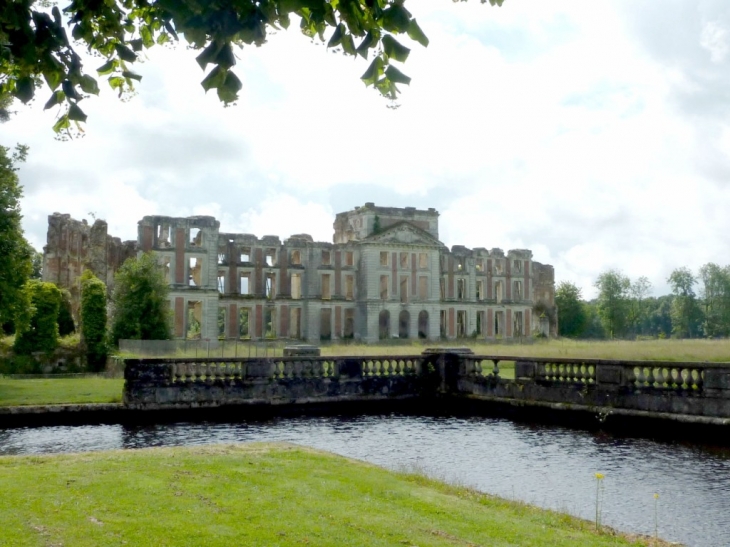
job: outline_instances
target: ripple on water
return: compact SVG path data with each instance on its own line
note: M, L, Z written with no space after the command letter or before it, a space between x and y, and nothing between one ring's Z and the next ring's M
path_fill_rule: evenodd
M263 422L222 423L183 423L133 427L110 425L0 430L0 454L26 454L263 441L285 441L311 446L399 470L423 470L442 479L472 486L486 492L576 514L592 520L595 514L595 472L604 473L603 523L628 531L654 534L654 493L659 493L659 526L662 537L696 547L730 546L730 454L726 450L678 444L657 443L646 439L621 438L555 427L538 426L489 418L421 417L393 414L383 416L278 418Z

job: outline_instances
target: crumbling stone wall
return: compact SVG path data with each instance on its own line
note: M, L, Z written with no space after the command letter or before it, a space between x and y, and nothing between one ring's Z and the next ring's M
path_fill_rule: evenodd
M78 280L84 270L89 269L100 279L106 283L108 291L112 290L115 273L126 259L137 255L137 243L133 241L122 242L120 238L109 236L107 221L97 219L91 227L85 219L80 221L72 218L69 214L54 213L48 217L47 243L44 247L43 280L57 284L61 288L68 289L71 294L73 312L77 317L80 301L80 286Z

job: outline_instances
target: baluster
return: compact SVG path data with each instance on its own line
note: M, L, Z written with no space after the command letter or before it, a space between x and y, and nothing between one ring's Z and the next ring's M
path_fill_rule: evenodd
M703 370L698 370L697 381L696 380L697 389L702 391L704 383L705 371Z
M323 363L320 361L315 361L312 365L312 372L314 377L318 378L322 378L323 376Z
M500 373L499 366L499 361L500 360L497 359L493 360L493 366L492 373L495 378L498 378Z
M580 363L576 365L575 366L574 374L575 382L580 384L584 383L584 364Z
M646 377L647 387L653 388L654 386L655 380L654 371L654 367L648 366L650 367L647 367L648 372Z
M376 376L381 376L382 374L382 362L379 360L377 360L373 362L374 368L373 375Z
M392 360L388 360L388 367L387 372L389 376L392 376L394 371L393 366L393 362Z
M483 375L482 366L482 361L478 359L473 361L473 365L471 375L476 377L480 377Z
M662 367L658 367L656 368L655 369L655 382L657 383L654 385L658 388L663 388L664 386L665 381L664 370Z
M183 376L182 369L183 365L179 363L173 363L173 372L174 382L178 383L182 382Z
M635 367L627 367L625 368L627 375L627 382L630 388L634 388L635 386L636 380Z

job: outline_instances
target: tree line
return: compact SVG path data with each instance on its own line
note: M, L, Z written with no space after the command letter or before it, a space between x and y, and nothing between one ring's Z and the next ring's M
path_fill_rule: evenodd
M684 266L673 270L667 279L671 293L656 297L650 296L652 285L645 276L632 280L618 269L610 269L600 274L593 285L598 291L597 297L591 300L583 299L580 288L567 280L557 284L555 300L558 311L558 331L560 336L593 339L634 339L640 337L663 338L711 338L726 337L730 335L730 267L707 262L696 273Z

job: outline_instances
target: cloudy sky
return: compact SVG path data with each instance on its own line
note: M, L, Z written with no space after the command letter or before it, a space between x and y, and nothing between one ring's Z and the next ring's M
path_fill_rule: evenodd
M557 279L576 282L590 298L598 273L617 267L633 278L646 274L658 295L667 291L666 278L675 266L697 268L708 261L730 264L730 129L730 4L725 0L507 0L502 8L443 0L410 0L407 4L432 42L427 49L415 44L403 70L414 79L394 109L358 79L369 63L335 54L301 36L296 29L272 36L266 46L241 50L236 71L244 85L237 105L224 109L213 92L206 95L198 83L205 76L185 47L154 50L136 70L144 76L136 96L122 103L102 81L102 93L81 105L89 116L84 138L57 142L51 129L57 112L41 110L47 93L0 128L1 144L25 143L31 146L30 160L22 166L24 229L37 249L44 245L47 216L57 210L79 218L106 218L112 235L136 239L136 223L143 215L215 215L224 230L286 236L303 231L330 242L334 215L371 200L379 205L439 209L441 238L447 245L533 249L535 260L555 265ZM89 68L103 63L91 58Z

